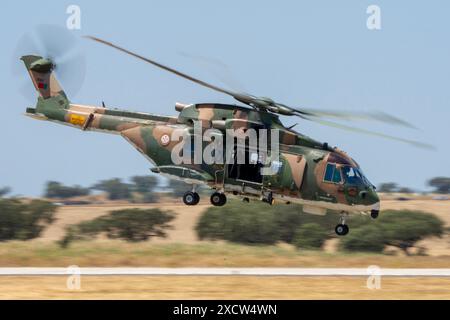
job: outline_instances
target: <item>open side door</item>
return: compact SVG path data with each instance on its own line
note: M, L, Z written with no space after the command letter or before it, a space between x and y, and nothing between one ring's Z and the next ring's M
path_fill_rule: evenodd
M233 161L225 165L224 176L224 188L228 191L235 191L241 193L248 193L258 195L260 194L263 182L263 177L261 174L261 169L263 165L258 156L258 150L253 150L247 147L244 151L244 156L245 160L242 164L238 160L238 156L236 150L233 153L232 157Z

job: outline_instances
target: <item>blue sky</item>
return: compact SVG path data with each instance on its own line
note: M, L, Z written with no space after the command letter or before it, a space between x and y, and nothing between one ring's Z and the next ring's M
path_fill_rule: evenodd
M429 142L437 147L436 151L423 150L399 143L378 138L354 134L301 121L296 130L345 150L355 158L373 183L391 181L423 191L426 180L437 175L450 176L449 148L450 128L450 22L448 18L450 2L444 1L225 1L131 1L124 2L98 1L42 1L32 6L29 1L13 1L2 3L0 36L2 40L0 84L2 88L0 151L0 186L10 185L16 194L39 195L46 180L57 180L69 184L91 185L100 179L147 174L151 165L120 137L79 131L68 127L33 120L23 115L25 108L34 104L20 94L10 72L15 46L21 35L40 24L47 23L65 26L67 5L76 4L81 8L81 30L73 31L76 36L88 34L104 38L210 82L222 85L212 69L181 53L219 60L228 66L228 71L245 90L256 95L267 96L289 105L312 108L367 111L374 110L384 111L413 123L420 131L362 122L358 126L407 138ZM80 40L88 65L82 89L71 101L88 104L100 104L103 99L110 106L175 116L174 102L234 102L231 98L208 90L92 42ZM366 28L366 8L374 3L381 8L381 30L371 31ZM283 118L285 124L294 124L297 119Z

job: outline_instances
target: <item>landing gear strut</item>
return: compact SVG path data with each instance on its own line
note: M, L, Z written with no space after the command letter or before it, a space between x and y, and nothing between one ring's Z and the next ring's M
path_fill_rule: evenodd
M223 193L215 192L211 195L210 200L212 205L213 204L215 206L223 206L226 202L226 195Z
M199 203L200 197L198 193L193 191L187 191L183 196L183 202L187 205L196 205Z
M271 205L273 205L275 202L275 198L274 200L272 192L269 192L266 197L263 194L262 201L267 203Z
M344 236L348 234L349 230L349 228L345 222L346 213L342 213L340 219L340 221L338 225L336 225L335 230L336 234L340 236Z

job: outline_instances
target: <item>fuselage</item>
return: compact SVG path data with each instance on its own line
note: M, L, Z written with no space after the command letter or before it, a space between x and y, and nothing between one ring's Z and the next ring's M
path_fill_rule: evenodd
M227 193L248 197L260 197L269 192L276 200L303 204L307 208L314 208L344 211L362 211L379 210L379 200L372 184L364 177L358 164L344 152L284 127L276 115L234 105L208 104L177 105L178 117L163 116L85 105L71 104L64 96L56 95L45 99L39 98L36 108L27 108L27 115L37 118L51 121L90 131L98 131L117 134L122 136L150 161L155 165L152 171L195 184L204 184ZM180 141L167 140L177 130L185 131L189 135L194 136L194 124L200 124L203 132L209 129L214 129L218 132L229 130L278 130L279 151L275 160L274 154L269 150L265 165L272 168L272 173L267 175L258 175L262 166L259 162L259 149L245 148L245 155L247 160L253 159L253 163L239 164L232 160L224 163L206 163L204 162L174 164L172 153ZM209 141L202 141L201 149L204 150Z

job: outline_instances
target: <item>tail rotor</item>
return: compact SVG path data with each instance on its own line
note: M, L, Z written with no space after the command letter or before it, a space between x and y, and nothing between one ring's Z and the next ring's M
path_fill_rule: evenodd
M60 26L43 24L38 26L31 31L24 34L18 41L14 54L14 59L12 72L17 81L20 92L28 99L35 100L35 94L34 94L28 77L24 71L20 58L26 55L32 55L43 58L43 60L51 63L52 67L50 72L54 72L54 77L56 81L60 82L67 94L72 97L76 95L81 88L84 81L86 69L86 60L84 54L79 46L77 37L70 31Z

